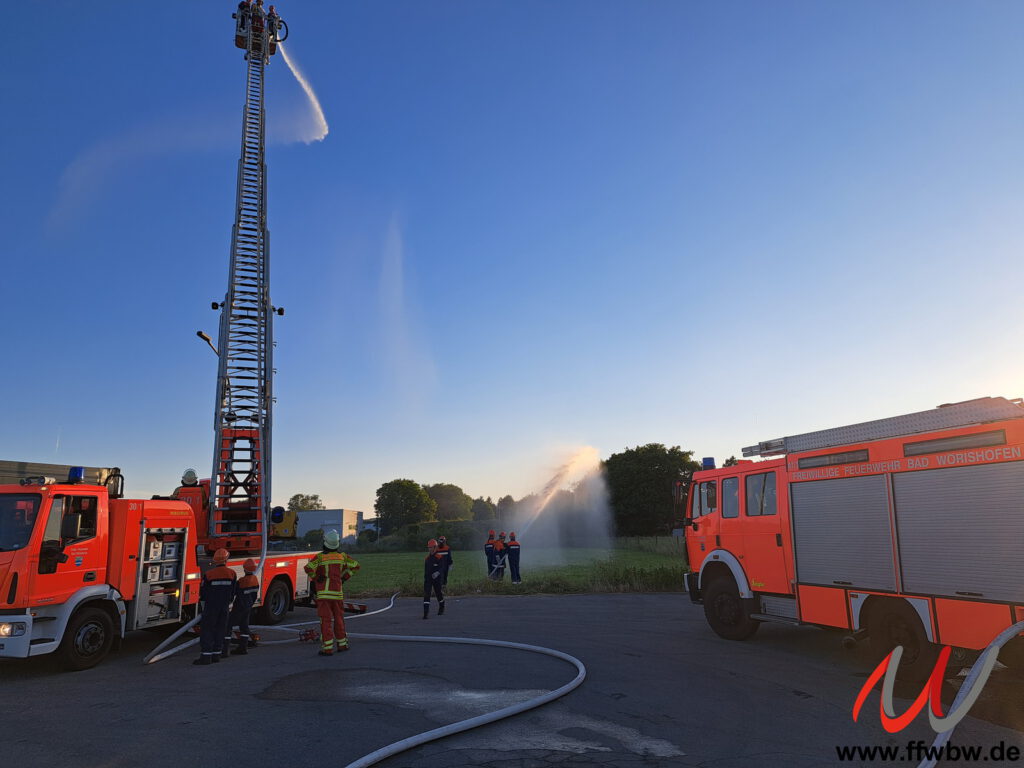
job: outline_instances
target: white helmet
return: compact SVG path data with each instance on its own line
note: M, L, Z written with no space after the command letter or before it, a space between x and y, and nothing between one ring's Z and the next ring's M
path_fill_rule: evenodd
M340 536L336 530L329 530L324 536L323 540L325 548L333 550L337 549L340 545Z

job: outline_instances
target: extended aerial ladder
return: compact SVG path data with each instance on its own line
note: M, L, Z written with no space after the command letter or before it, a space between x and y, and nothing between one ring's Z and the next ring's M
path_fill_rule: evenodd
M246 102L243 108L241 154L238 165L235 214L231 240L228 285L224 302L213 302L212 308L220 310L217 387L214 420L215 439L209 503L208 536L212 546L235 552L259 550L265 537L271 494L271 456L273 385L273 314L284 315L284 310L272 306L269 293L270 243L267 216L265 146L264 70L287 28L277 16L268 19L261 9L240 7L236 17L235 44L247 52Z

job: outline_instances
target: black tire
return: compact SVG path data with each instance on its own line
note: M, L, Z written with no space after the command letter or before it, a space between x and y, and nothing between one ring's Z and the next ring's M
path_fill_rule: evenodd
M898 680L916 683L926 681L931 674L939 655L940 647L929 641L920 618L915 610L903 599L884 599L874 606L868 618L867 625L872 656L879 662L898 645L903 647L903 653L896 676Z
M105 610L95 607L85 607L78 610L69 621L63 640L58 651L59 658L63 666L70 671L79 671L91 668L101 661L108 653L112 645L114 637L114 626L111 617Z
M286 581L282 579L275 579L269 587L263 603L257 613L258 622L265 625L272 625L280 623L284 618L289 609L292 595Z
M720 578L711 582L705 591L704 600L704 611L708 623L719 636L731 640L744 640L754 635L761 623L751 618L750 601L740 598L738 590L731 578Z

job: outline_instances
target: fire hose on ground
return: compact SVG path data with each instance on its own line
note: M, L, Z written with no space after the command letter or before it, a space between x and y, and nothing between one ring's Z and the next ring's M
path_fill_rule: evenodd
M378 634L348 633L349 637L360 639L405 642L416 642L479 645L520 650L549 656L568 662L576 667L577 673L574 679L559 688L517 704L430 730L387 745L349 764L346 768L365 768L397 754L421 745L525 712L560 698L581 685L586 676L586 668L579 659L563 652L540 646L496 640L458 637L412 636ZM181 628L144 658L147 665L168 657L195 644L199 640L193 639L165 652L160 651L197 623L202 618L201 614ZM301 632L297 627L318 623L316 620L285 625L275 626L253 625L257 628L278 630L297 634ZM384 612L392 608L399 593L395 592L386 607L367 613L353 616L348 620ZM296 642L298 637L272 641L261 641L259 645L270 645Z

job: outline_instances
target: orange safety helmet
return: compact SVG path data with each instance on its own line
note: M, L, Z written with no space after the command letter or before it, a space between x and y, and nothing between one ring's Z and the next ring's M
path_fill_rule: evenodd
M509 533L509 537L511 540L515 540L516 533L515 535L514 531Z
M250 558L245 560L243 564L243 570L247 573L254 573L257 569L257 563L252 559Z
M499 538L504 538L506 537L506 533L504 532L500 532L499 534Z
M213 564L225 564L229 557L229 553L225 548L221 548L216 550L213 556Z
M493 530L489 530L488 535L492 538L494 537L495 533L495 531Z
M437 541L434 539L430 539L427 543L428 548L429 547L437 547L438 545Z

